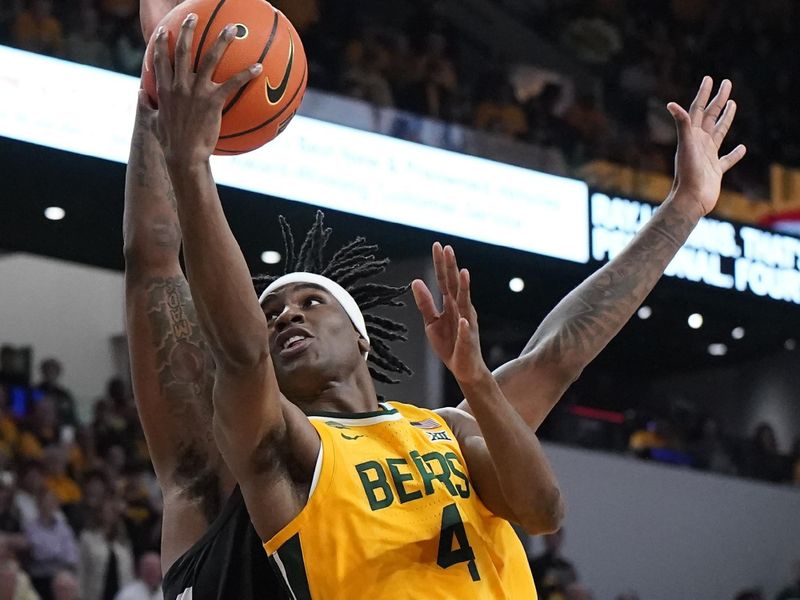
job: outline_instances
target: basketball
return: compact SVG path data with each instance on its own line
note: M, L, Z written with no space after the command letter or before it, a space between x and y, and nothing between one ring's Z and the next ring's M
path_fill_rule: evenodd
M219 138L214 155L236 155L254 150L274 139L286 128L301 104L307 84L307 61L301 39L295 29L286 17L265 0L187 0L174 8L160 23L168 29L170 59L174 62L175 45L182 23L191 12L198 16L192 48L193 70L197 70L203 58L228 24L236 24L237 32L214 73L213 80L219 84L255 63L263 64L262 72L230 97L225 104ZM143 86L153 103L157 104L156 82L154 64L154 35L147 47L143 75Z

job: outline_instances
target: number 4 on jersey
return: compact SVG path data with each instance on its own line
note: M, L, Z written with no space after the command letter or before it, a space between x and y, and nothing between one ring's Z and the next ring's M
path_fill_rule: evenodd
M475 561L474 551L469 544L465 528L456 504L452 503L443 509L437 561L438 566L446 569L456 564L467 562L470 575L473 581L480 581L480 576Z

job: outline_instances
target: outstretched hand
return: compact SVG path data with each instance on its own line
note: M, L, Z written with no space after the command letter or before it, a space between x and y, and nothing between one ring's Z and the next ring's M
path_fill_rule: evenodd
M688 112L673 101L666 107L675 120L678 133L678 146L675 162L675 179L673 185L673 195L686 197L693 204L692 208L701 212L702 217L713 210L719 197L722 177L746 155L745 145L739 145L727 155L720 157L720 149L733 123L737 108L736 103L730 99L733 84L728 80L723 80L715 97L709 102L714 83L711 77L705 76Z
M212 77L225 52L235 37L236 28L232 24L226 27L208 52L204 55L197 73L193 72L191 62L191 48L198 17L191 13L184 21L176 42L174 68L170 62L168 43L169 33L163 26L156 32L154 62L157 85L158 107L158 136L168 162L176 162L184 165L207 161L215 149L219 135L224 104L233 93L258 75L263 67L258 62L222 83L214 83Z
M470 275L466 269L459 270L453 249L449 245L443 248L438 242L433 245L433 260L438 286L442 295L442 311L437 310L432 293L423 281L415 280L412 284L412 291L418 308L424 320L426 334L431 345L436 353L460 383L470 383L489 373L481 354L477 315L470 296Z

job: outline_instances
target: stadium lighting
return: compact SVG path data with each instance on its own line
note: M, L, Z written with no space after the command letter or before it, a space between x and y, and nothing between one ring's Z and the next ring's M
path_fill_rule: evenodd
M282 257L280 253L275 251L266 251L261 254L261 260L266 264L272 265L280 263Z
M737 327L733 329L731 333L731 337L735 340L740 340L744 338L746 332L744 328L742 327Z
M647 306L641 306L637 313L638 317L642 320L648 320L652 315L653 311L651 307Z
M728 346L722 343L716 343L709 345L708 352L711 356L715 356L719 357L724 356L728 353Z
M64 208L52 206L45 209L44 214L47 219L53 221L59 221L64 219L66 215Z
M521 293L525 288L525 281L520 278L514 278L509 281L509 288L512 292L517 293Z
M702 315L698 313L693 313L695 314L690 315L688 319L688 325L693 329L697 330L703 327L704 319Z
M784 344L784 348L789 351L793 351L797 348L797 343L795 339L789 339L786 340Z

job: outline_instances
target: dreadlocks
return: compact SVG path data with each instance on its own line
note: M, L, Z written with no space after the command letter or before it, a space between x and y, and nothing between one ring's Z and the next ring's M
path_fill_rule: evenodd
M292 228L284 217L280 216L279 221L284 242L285 273L304 272L319 274L333 280L349 292L364 314L367 332L372 342L368 358L370 375L377 381L392 384L400 382L386 373L412 374L411 369L391 351L389 344L396 341L406 341L407 327L401 323L367 312L371 308L382 306L401 307L404 303L396 299L409 290L409 286L396 287L377 283L359 283L363 280L384 273L389 263L389 259L377 259L378 245L369 245L363 237L358 237L339 249L325 265L324 251L333 230L324 226L324 212L317 211L315 221L297 252ZM265 276L254 277L254 283L259 294L280 276Z

